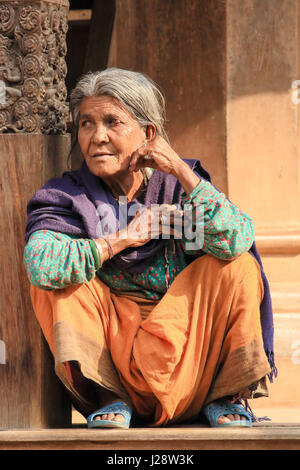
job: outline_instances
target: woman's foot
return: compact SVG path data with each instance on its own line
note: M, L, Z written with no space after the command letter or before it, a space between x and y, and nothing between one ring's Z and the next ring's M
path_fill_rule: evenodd
M98 387L97 390L98 395L99 399L99 408L106 406L112 405L114 403L119 402L122 400L115 393L102 387ZM115 421L119 423L125 423L125 418L122 414L111 412L108 413L103 415L99 415L95 416L94 420L104 420ZM124 402L128 407L129 405L125 402Z
M97 415L94 419L95 421L100 420L104 420L115 421L121 423L125 423L125 418L124 416L120 414L116 414L112 412L109 412L111 413L101 415ZM111 404L114 402L110 403Z
M232 421L247 421L247 419L245 416L241 416L236 414L230 414L226 415L220 415L217 421L218 424L223 424L228 423Z
M129 405L123 401L114 401L109 404L98 409L88 416L87 421L88 427L97 428L103 427L110 428L122 428L129 429L132 415L132 411Z
M207 419L209 423L212 427L232 426L249 427L252 425L252 421L251 417L245 410L241 405L226 398L224 399L220 399L210 403L204 406L203 412Z
M242 416L237 414L227 414L229 415L219 416L218 420L218 424L222 424L227 423L231 421L245 421L247 420L246 416ZM243 397L244 392L241 392L237 394L230 398L230 397L227 398L230 403L232 404L236 403L238 404Z

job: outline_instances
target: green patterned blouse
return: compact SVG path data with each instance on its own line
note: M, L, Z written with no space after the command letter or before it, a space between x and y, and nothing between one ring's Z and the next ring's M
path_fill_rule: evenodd
M178 273L186 267L187 263L185 254L199 255L207 252L220 259L230 260L249 250L254 240L254 228L251 219L227 199L224 194L217 191L209 181L201 180L197 186L189 195L183 194L180 202L183 209L187 203L192 209L194 233L198 228L203 234L203 241L201 249L190 249L190 240L183 230L182 238L176 239L161 240L162 247L153 258L143 273L132 273L120 270L110 261L105 262L99 269L99 258L94 240L80 238L57 232L45 230L35 231L29 239L24 252L24 261L30 283L42 289L49 290L61 289L73 284L79 284L88 282L97 276L115 292L130 292L134 295L141 295L151 299L160 299L164 294ZM199 212L204 217L196 217Z

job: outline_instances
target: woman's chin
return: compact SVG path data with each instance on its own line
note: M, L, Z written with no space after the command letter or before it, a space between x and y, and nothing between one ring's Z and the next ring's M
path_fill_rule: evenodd
M113 177L116 173L117 174L120 169L119 168L115 161L109 161L109 158L114 158L112 157L98 157L94 159L92 160L94 161L87 162L88 167L90 171L90 172L99 177L108 177L112 176Z

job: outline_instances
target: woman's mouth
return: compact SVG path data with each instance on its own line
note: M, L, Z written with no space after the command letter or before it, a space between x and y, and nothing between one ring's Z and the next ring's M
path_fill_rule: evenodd
M94 159L100 159L112 157L114 156L114 154L106 153L95 153L97 154L93 154L92 157Z

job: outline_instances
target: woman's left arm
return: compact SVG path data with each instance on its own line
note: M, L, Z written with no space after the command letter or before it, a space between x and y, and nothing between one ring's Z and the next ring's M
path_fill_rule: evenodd
M184 205L190 205L192 210L191 218L193 222L193 234L188 234L195 236L196 243L192 243L185 235L185 227L183 227L183 235L182 244L185 251L191 254L196 254L201 250L218 258L228 260L233 259L250 249L254 240L254 226L249 216L228 200L224 194L220 192L209 182L198 177L183 160L175 166L174 173L186 193L182 198L182 207L184 210Z
M148 166L173 175L177 178L186 193L182 199L182 204L190 204L193 212L192 217L194 224L193 231L202 232L203 245L197 249L190 248L191 242L188 237L182 236L183 248L193 254L203 251L223 259L232 259L249 250L254 240L254 227L250 218L233 204L209 182L199 178L162 137L157 136L146 145L137 150L132 157L130 167L131 171L137 171L141 168ZM185 231L183 226L183 236Z
M191 214L190 218L193 223L192 231L188 232L185 225L183 228L182 246L187 253L195 255L201 250L218 258L229 260L234 258L249 250L253 244L254 238L254 227L252 222L248 215L242 211L229 201L224 194L215 189L213 185L205 180L201 180L189 195L183 195L181 203L184 211L184 207L191 208Z

